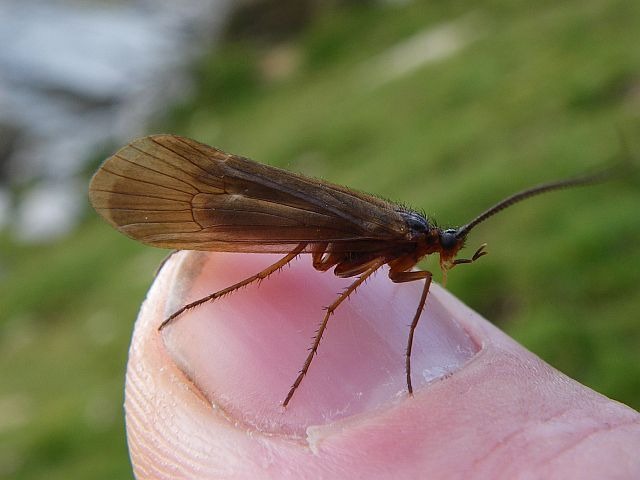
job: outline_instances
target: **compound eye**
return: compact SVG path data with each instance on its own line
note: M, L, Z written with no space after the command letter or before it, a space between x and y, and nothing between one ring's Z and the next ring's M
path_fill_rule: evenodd
M441 233L440 238L440 243L443 249L447 250L452 248L456 246L458 242L458 238L456 236L456 229L449 229Z

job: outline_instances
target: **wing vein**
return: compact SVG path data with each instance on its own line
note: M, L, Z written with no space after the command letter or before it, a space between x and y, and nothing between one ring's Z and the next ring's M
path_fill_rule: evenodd
M251 181L275 190L282 190L296 198L317 208L314 210L305 210L311 212L318 213L318 208L326 211L358 227L362 219L348 213L346 209L327 204L320 199L313 196L309 196L308 193L272 181L260 175L251 174L251 178L247 178L247 173L233 166L229 166L230 170L241 173L235 177L245 180ZM337 188L329 183L324 183L322 187L323 191L330 195L333 200L338 203L344 203L345 197L355 203L366 202L368 200L346 190ZM297 182L313 189L318 189L317 183L312 179L283 170L282 172ZM177 136L173 138L187 147L206 157L207 153L197 148L197 146L185 141L183 138ZM384 230L388 230L388 226L383 219L377 219L372 217L367 219L368 221ZM189 161L186 157L178 152L163 145L159 144L187 161ZM359 232L363 229L358 228Z
M113 156L123 161L135 166L142 167L157 174L171 178L181 183L191 186L199 192L201 191L194 185L186 181L182 178L176 177L165 172L160 171L153 168L147 165L143 165L136 163L121 156L116 153ZM154 159L180 171L186 174L186 175L190 180L192 176L186 172L180 169L174 165L166 163L160 158L143 151L133 145L129 145L134 149ZM173 186L171 188L187 193L192 194L192 192L181 190Z
M191 180L196 180L191 173L186 171L182 169L176 164L170 163L166 161L160 157L149 152L143 150L132 144L128 145L143 154L148 156L153 159L170 167L180 171L184 173L186 177ZM203 175L208 176L211 174L205 171L197 165L180 155L179 156L183 159L203 172ZM176 179L184 183L187 183L200 192L202 191L195 185L182 179L181 179L168 175L166 176ZM174 154L179 155L174 152L161 144L154 141L157 145ZM146 166L145 167L152 171L166 175L166 174L162 172L158 172Z
M141 183L158 187L168 190L173 190L190 195L193 197L193 193L188 191L181 190L173 186L167 187L166 185L158 184L148 181L130 177L121 173L117 173L107 168L104 164L101 169L115 176L128 180L132 182ZM115 193L121 194L121 192L117 192Z
M178 220L174 221L158 221L138 222L140 221L129 223L124 223L120 224L121 227L125 227L129 226L136 225L146 226L150 224L184 224L187 222L183 221ZM198 225L200 231L204 230L204 228L200 226L197 222L192 222L196 225Z
M350 223L360 232L363 229L359 227L362 219L347 213L348 209L329 204L321 198L309 194L299 188L294 188L268 179L262 176L253 175L248 179L246 173L231 165L230 170L236 172L236 178L251 182L256 183L271 189L283 191L295 198L315 207L315 210L309 210L317 213L319 209L330 213L334 216ZM322 184L322 192L329 194L335 203L346 204L344 196L350 201L355 203L360 202L366 203L366 200L355 195L335 188L330 184ZM292 178L298 183L308 187L313 191L319 188L313 179L283 171L283 173ZM385 230L389 230L384 222L369 218L368 221L381 227ZM343 195L343 198L339 198L336 194Z
M109 190L99 189L92 189L93 192L97 192L113 194L119 196L143 197L150 198L156 198L162 200L167 200L166 196L147 194L149 193L141 194L130 194L128 193ZM189 203L185 201L180 201L174 200L174 202Z
M172 138L174 138L179 142L186 146L192 150L194 150L199 154L208 157L208 153L201 150L197 148L197 145L190 144L189 142L186 142L184 138L177 136L176 136ZM234 156L229 154L218 149L215 150L217 150L221 153L223 153L229 157ZM173 152L174 151L166 147L168 150Z
M151 141L159 147L160 147L183 159L185 161L192 165L202 172L204 176L209 176L212 174L196 164L180 153L175 151L167 146L160 143L153 137L150 137ZM168 163L155 156L143 151L139 149L143 153L145 153L153 157L166 164ZM210 157L202 152L198 151L196 152L208 159ZM193 177L190 173L178 168L180 170L190 177ZM171 138L180 140L180 138L176 136ZM181 143L184 143L192 149L194 148L184 142ZM171 164L167 165L175 166Z
M146 208L136 208L130 207L126 208L122 207L109 207L109 211L138 211L157 212L161 213L168 212L191 212L192 214L192 209L176 209L158 210ZM170 223L168 222L162 222L165 223ZM193 221L196 223L199 223L197 222Z

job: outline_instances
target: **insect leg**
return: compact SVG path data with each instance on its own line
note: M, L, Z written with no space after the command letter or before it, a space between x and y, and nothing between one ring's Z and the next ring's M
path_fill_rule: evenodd
M300 243L295 249L277 262L271 265L258 273L232 285L195 301L185 305L176 311L163 321L158 328L159 332L177 317L186 311L194 308L202 304L219 298L251 283L264 279L270 275L283 267L299 255L306 247L306 243Z
M326 308L326 312L322 321L317 331L307 357L304 364L286 397L282 405L286 407L306 374L313 359L317 352L320 341L325 330L330 317L341 303L363 283L371 275L385 263L379 260L374 263L348 287L344 290L334 302Z
M425 279L424 288L414 317L410 326L410 328L406 351L406 363L405 363L407 387L409 394L412 395L413 389L411 379L411 357L414 334L426 301L432 279L432 272L423 271L395 272L391 271L389 275L391 279L394 283L399 283L408 282Z

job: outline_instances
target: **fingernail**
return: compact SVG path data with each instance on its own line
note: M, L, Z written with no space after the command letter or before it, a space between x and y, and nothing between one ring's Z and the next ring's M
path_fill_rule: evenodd
M331 317L315 358L288 406L284 410L282 403L303 364L315 333L328 305L355 279L339 279L330 272L317 272L307 256L301 256L285 268L258 284L253 284L187 312L162 331L164 345L175 364L211 404L235 421L263 432L300 435L311 425L319 425L412 400L406 393L405 352L410 323L415 313L423 283L392 284L382 268L344 302ZM412 358L412 376L415 395L428 394L428 385L462 368L479 350L479 346L456 321L454 313L438 300L438 287L433 285L414 338ZM275 255L258 255L190 253L180 256L173 283L173 294L165 306L167 315L185 304L219 290L256 273L277 260Z

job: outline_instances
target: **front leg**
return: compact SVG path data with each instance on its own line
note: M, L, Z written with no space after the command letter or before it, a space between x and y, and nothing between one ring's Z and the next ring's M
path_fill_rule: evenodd
M415 281L423 279L425 280L422 294L414 317L410 326L410 330L406 350L406 361L405 365L407 386L409 394L413 395L413 389L411 379L411 356L414 333L418 323L427 298L432 279L432 273L428 271L403 271L397 272L392 269L389 273L389 278L395 283L402 283Z

